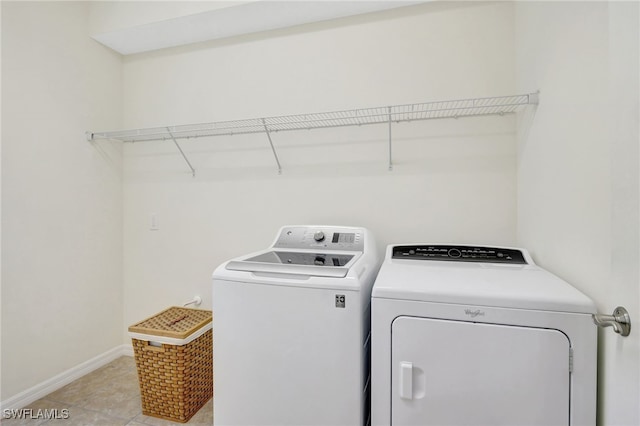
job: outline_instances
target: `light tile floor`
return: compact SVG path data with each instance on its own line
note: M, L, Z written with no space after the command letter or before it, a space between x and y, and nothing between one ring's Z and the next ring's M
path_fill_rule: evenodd
M57 409L60 415L63 409L68 409L68 419L0 419L2 426L40 425L89 426L132 425L167 426L184 424L143 415L135 361L132 357L123 356L85 376L42 398L25 407L32 410L33 415L27 417L36 417L37 410L52 410ZM209 400L186 424L195 425L213 425L213 400Z

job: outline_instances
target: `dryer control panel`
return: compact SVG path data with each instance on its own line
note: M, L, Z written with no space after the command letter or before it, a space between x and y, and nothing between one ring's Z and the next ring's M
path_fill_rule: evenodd
M364 250L364 230L356 228L332 227L305 227L294 226L283 228L272 248L301 249L315 249L349 251L358 251L360 252Z
M470 262L499 263L522 264L527 264L527 263L521 251L516 249L492 247L449 245L404 245L393 247L392 259L409 259L443 261Z

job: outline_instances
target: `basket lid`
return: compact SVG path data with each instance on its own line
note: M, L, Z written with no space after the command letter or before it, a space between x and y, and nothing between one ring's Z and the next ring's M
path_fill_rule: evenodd
M149 318L128 327L129 332L180 339L184 339L212 321L212 311L179 307L171 307Z

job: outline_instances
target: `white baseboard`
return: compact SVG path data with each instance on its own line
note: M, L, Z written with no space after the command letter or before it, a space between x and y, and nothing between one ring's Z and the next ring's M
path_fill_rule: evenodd
M125 344L127 345L122 345L122 353L121 355L127 356L134 357L134 352L133 345L129 344Z
M131 345L123 344L59 374L24 391L3 401L0 401L0 411L8 409L20 409L56 390L101 367L122 356L133 356L133 349Z

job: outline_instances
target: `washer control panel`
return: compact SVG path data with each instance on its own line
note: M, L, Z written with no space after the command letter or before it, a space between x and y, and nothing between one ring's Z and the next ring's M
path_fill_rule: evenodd
M321 227L293 227L284 227L273 246L274 248L315 249L321 248L325 250L356 251L364 251L364 233L362 229L355 228Z
M404 245L393 247L392 259L409 259L443 261L470 262L499 263L520 264L527 264L527 263L521 251L516 249L493 247L470 246L448 245Z

